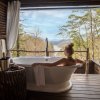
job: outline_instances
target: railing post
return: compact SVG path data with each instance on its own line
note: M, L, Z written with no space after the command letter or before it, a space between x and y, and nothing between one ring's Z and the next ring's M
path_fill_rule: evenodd
M48 38L46 38L46 56L49 56L48 47Z
M17 57L19 57L20 54L19 49L20 48L19 39L20 37L18 32L18 37L17 37L17 52L16 53L17 53ZM18 31L19 32L19 31Z
M88 74L89 72L89 48L87 48L86 55L86 65L85 74Z

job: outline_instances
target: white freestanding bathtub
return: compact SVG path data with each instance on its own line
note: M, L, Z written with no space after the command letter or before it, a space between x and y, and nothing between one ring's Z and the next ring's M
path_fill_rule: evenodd
M51 93L63 92L71 88L72 85L71 80L71 76L79 65L68 66L60 67L56 66L52 67L40 66L43 68L44 68L45 81L45 85L37 86L36 81L35 73L34 72L34 68L30 65L34 63L39 63L37 62L42 63L40 62L44 63L47 62L51 63L56 61L62 58L60 57L15 57L17 58L13 58L14 63L17 64L24 66L26 69L26 74L27 86L27 90L35 91L46 92L53 92Z

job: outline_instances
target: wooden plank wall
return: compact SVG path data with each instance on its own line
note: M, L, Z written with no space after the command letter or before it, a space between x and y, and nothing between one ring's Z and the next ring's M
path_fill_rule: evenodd
M0 0L0 38L6 38L6 27L7 13L7 3L4 2Z

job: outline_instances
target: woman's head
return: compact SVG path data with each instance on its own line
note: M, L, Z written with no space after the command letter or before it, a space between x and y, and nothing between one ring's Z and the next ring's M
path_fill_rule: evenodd
M64 51L65 55L69 57L72 56L73 52L74 54L74 49L73 48L74 44L72 43L71 43L66 46Z

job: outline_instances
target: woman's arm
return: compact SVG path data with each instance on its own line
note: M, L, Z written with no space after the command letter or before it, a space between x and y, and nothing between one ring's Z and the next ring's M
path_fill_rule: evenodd
M49 66L51 67L52 66L62 65L65 64L65 60L66 62L65 58L63 58L53 63L33 63L32 66L40 65Z

